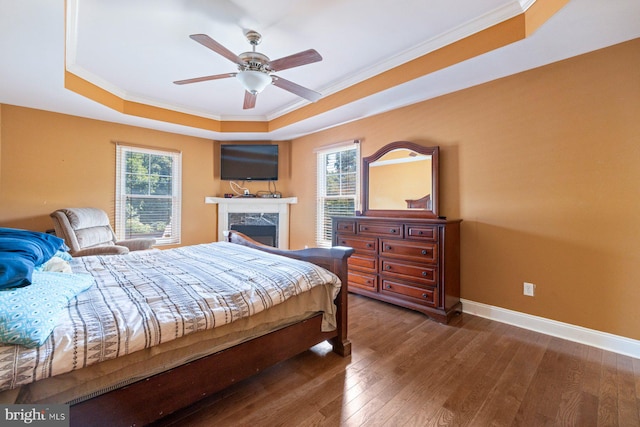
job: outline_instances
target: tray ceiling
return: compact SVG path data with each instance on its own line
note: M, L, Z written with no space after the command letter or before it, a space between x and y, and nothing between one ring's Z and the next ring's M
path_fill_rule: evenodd
M0 102L219 140L289 139L437 96L638 37L640 33L640 1L571 0L532 33L509 39L519 27L506 25L542 3L563 5L564 1L542 0L457 0L378 0L373 7L368 0L314 1L273 0L265 3L246 0L209 1L205 0L108 0L31 0L27 2L0 0L0 46L3 60L0 69ZM256 49L274 59L312 48L321 53L323 61L277 72L282 77L324 94L315 105L272 85L259 94L254 110L242 110L244 88L233 78L177 86L175 80L236 71L235 64L188 38L190 34L205 33L236 54L251 50L243 32L254 29L262 34L262 42ZM439 59L433 54L448 48L446 55L461 56L454 64L430 69ZM453 51L456 43L486 32L488 41L478 41ZM505 39L478 56L469 48ZM522 28L526 33L530 22L523 19Z

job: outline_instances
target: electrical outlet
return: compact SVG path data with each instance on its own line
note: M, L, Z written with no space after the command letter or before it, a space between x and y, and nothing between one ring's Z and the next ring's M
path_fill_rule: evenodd
M523 294L526 296L534 296L535 294L535 289L536 285L532 283L524 282L523 285Z

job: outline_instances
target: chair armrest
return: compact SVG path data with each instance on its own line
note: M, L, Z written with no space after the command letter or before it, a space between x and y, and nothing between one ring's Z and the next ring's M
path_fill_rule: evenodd
M144 250L149 249L156 243L156 239L152 238L137 238L135 239L131 239L119 241L116 242L116 245L126 246L130 251Z
M124 246L114 245L107 245L103 246L99 246L82 249L78 251L76 251L71 255L74 257L88 256L95 255L120 255L129 253L129 248Z

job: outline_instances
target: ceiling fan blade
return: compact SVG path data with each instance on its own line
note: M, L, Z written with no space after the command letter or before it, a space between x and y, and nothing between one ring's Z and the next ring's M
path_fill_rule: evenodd
M318 101L322 96L322 94L312 90L299 85L283 78L272 75L273 79L273 84L278 87L308 100L314 102Z
M225 74L220 74L200 77L176 81L172 82L175 84L180 85L193 83L212 80L227 78L234 77L238 74L236 73L223 73Z
M311 63L317 62L322 60L322 56L314 49L311 49L301 52L272 61L270 61L269 66L273 71L279 71Z
M243 62L241 58L205 34L195 34L188 36L192 39L217 53L238 65L243 65Z
M255 107L256 102L257 98L257 94L253 94L247 91L245 91L245 95L244 100L243 109L251 109Z

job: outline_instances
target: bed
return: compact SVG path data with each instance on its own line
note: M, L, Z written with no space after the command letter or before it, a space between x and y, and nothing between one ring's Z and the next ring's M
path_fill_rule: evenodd
M80 257L69 261L73 276L91 280L92 284L70 298L58 323L44 342L33 344L0 344L0 403L69 403L71 425L91 426L146 425L326 340L331 343L335 352L342 356L350 355L351 345L347 337L347 293L339 284L346 283L347 259L353 251L349 248L314 248L295 251L285 251L262 245L237 232L227 233L227 241L166 250L155 250L121 256ZM296 276L292 285L283 285L290 275Z

